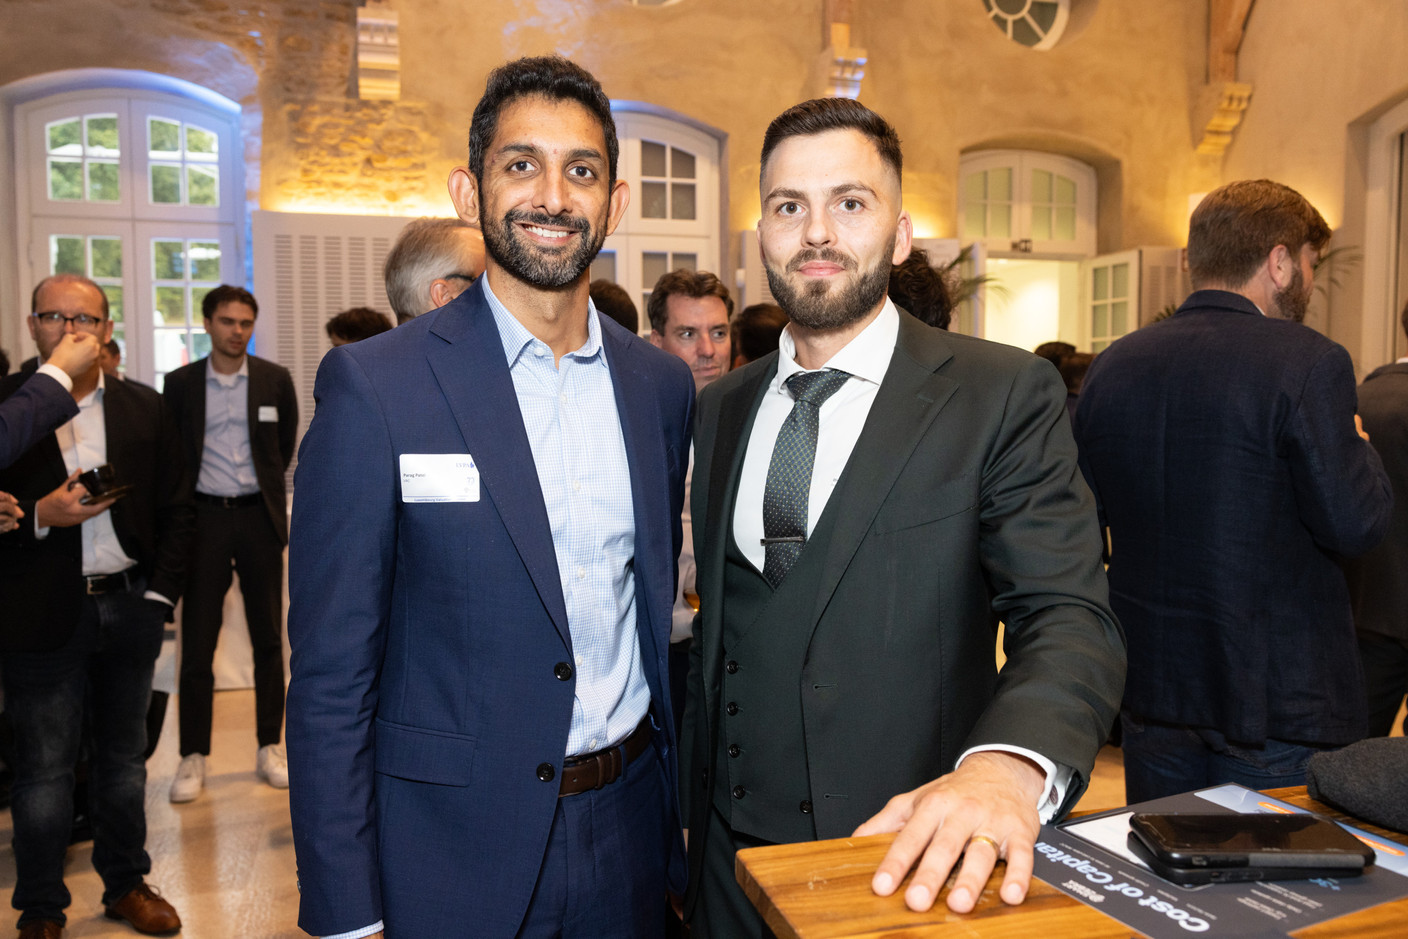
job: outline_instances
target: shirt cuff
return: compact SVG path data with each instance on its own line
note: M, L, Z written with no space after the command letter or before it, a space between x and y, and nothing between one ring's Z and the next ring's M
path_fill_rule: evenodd
M70 376L58 367L48 363L39 366L37 370L37 374L44 374L48 375L61 384L66 391L71 393L73 386Z
M1031 760L1041 768L1045 775L1045 782L1042 796L1039 800L1037 807L1040 823L1047 824L1064 802L1075 770L1070 767L1059 764L1040 754L1022 747L999 744L990 744L971 748L963 753L956 762L955 769L971 754L986 751L994 751L1011 753Z
M165 596L153 590L148 590L144 592L143 598L149 600L154 600L160 602L173 609L175 604Z
M383 920L376 923L360 929L333 935L327 935L320 938L322 939L362 939L362 937L368 936L384 930Z

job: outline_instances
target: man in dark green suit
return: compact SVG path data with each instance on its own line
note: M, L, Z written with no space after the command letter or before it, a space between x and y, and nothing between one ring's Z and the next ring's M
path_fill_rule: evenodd
M691 879L684 910L697 938L769 935L733 880L733 853L751 845L899 831L872 884L877 894L890 895L918 861L904 900L914 910L928 910L961 853L965 858L946 903L959 913L971 909L997 859L1008 861L1001 897L1012 904L1025 898L1039 823L1068 809L1082 791L1121 696L1125 663L1123 637L1108 604L1093 500L1080 475L1056 371L1026 352L926 327L885 298L890 267L911 251L911 222L900 202L900 141L885 120L852 100L822 99L795 106L772 123L763 142L759 239L772 291L792 319L778 352L717 380L699 396L693 505L701 612L696 628L681 770L690 837ZM1006 666L996 671L993 638L1004 621Z

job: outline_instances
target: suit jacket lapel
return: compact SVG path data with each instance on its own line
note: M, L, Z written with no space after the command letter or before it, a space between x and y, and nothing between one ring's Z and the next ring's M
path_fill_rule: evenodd
M481 475L481 490L488 494L517 549L552 620L568 649L572 646L550 526L536 468L510 372L504 356L502 339L481 289L468 290L437 313L427 338L427 360Z
M648 588L636 591L637 627L644 656L658 657L657 636L649 624L670 619L670 609L657 609L653 598L669 593L652 588L674 582L670 561L673 556L672 530L675 522L664 509L670 502L669 482L665 471L666 457L662 444L659 392L647 373L638 368L638 351L603 325L601 329L601 340L611 376L619 421L621 426L631 482L635 537L635 562L638 582Z
M142 418L130 407L132 400L125 392L129 390L114 379L106 379L102 402L106 462L113 465L119 483L151 488L154 480L147 478L137 478L133 466L123 459L132 430ZM123 550L128 556L137 559L136 545L130 542L135 523L131 515L132 499L119 499L109 510L116 535Z
M182 429L189 440L195 441L194 454L194 465L187 469L198 478L202 460L205 439L206 397L206 385L209 367L208 358L200 360L199 366L191 375L192 387L188 389L189 401L184 411L186 427Z
M952 380L936 372L952 355L942 332L926 326L903 313L895 352L864 426L842 476L824 511L837 513L818 590L813 625L821 615L885 500L921 439L958 387Z
M762 397L777 371L775 354L767 365L756 368L754 376L728 391L720 402L711 455L696 448L696 465L701 458L709 459L707 515L704 531L710 535L701 541L710 550L707 558L698 558L701 607L712 622L704 634L714 641L704 655L706 688L715 687L722 643L723 584L728 540L732 537L731 522L740 476L749 438Z
M258 402L263 400L263 372L257 365L252 356L247 359L248 375L246 389L247 427L250 443L251 460L257 476L259 458L256 449L259 436Z

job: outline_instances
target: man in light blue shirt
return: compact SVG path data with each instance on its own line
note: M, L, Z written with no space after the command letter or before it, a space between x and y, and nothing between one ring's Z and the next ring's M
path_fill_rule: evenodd
M256 775L275 788L288 788L287 767L281 741L284 699L282 605L283 551L288 539L285 474L292 457L298 425L297 397L288 369L247 353L258 311L257 299L241 286L221 285L203 296L202 310L211 348L209 356L171 372L165 377L164 396L180 430L188 464L196 475L195 500L196 535L193 540L182 615L181 670L178 689L181 762L168 795L173 803L196 800L203 788L206 758L211 748L213 676L212 663L223 618L223 606L234 572L238 573L254 663L257 749L255 759Z
M300 926L323 937L466 935L487 937L663 935L669 894L683 888L683 848L675 795L675 741L666 664L693 391L688 368L597 313L588 298L589 264L626 209L627 185L615 179L617 147L609 102L592 76L562 58L522 59L495 71L473 118L469 166L453 171L449 190L462 219L482 227L489 259L485 277L448 304L382 335L330 351L318 371L316 415L301 448L290 554L292 677L288 701L291 810L300 881Z

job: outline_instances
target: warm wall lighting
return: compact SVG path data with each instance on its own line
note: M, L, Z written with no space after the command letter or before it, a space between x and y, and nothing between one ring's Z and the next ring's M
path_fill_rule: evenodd
M376 200L358 200L354 198L332 201L313 197L275 196L259 207L278 212L335 215L413 217L427 216L436 217L448 217L457 214L447 194L443 199L438 200L422 197L401 198L395 202Z

